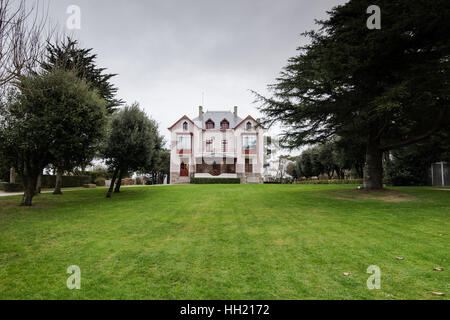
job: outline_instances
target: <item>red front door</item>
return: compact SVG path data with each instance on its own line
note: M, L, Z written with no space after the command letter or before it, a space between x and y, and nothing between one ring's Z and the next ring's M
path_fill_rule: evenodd
M183 161L180 166L180 176L189 176L189 165L184 163Z

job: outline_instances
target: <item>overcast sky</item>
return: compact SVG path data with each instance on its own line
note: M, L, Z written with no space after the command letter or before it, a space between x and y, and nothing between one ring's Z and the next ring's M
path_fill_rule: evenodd
M267 85L274 81L289 57L294 56L298 46L305 42L300 33L315 28L314 19L323 19L330 8L347 1L329 0L184 0L67 0L40 0L49 5L50 19L65 28L69 16L66 12L69 5L77 5L81 10L81 30L65 30L74 35L83 47L92 47L97 55L99 66L108 68L109 72L119 74L112 80L119 89L118 96L128 103L137 101L146 112L159 123L161 133L168 137L168 127L185 114L194 118L198 113L198 106L202 104L202 93L204 93L204 110L232 110L234 105L239 106L239 115L259 117L251 90L267 95Z

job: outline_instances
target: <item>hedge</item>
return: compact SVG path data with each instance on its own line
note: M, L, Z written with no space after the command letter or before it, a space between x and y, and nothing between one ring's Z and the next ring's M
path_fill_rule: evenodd
M299 184L361 184L363 183L363 179L333 179L329 180L309 180L297 181L294 183Z
M69 187L81 187L82 185L91 183L91 176L62 176L62 187L66 188ZM54 188L56 183L56 176L52 175L43 175L41 178L41 188ZM0 190L6 190L4 186L8 182L0 182ZM21 186L21 192L23 188L20 177L16 179L17 184Z
M62 187L81 187L82 185L91 183L91 177L89 176L63 176L62 179ZM52 175L43 175L41 181L41 187L44 188L54 188L55 186L56 180L56 176Z
M15 183L7 183L3 185L5 193L6 192L19 192L23 191L23 186L21 184Z
M191 183L194 184L240 184L240 179L238 178L191 178Z
M0 182L0 190L5 190L4 187L5 184L8 184L8 182Z

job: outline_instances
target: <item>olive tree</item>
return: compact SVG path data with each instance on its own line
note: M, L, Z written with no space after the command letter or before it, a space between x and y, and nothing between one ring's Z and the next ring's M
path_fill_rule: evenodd
M133 105L127 106L113 115L110 122L108 138L104 150L104 157L108 166L114 171L110 187L107 193L109 199L114 188L116 179L118 179L115 192L120 192L121 181L123 175L130 171L139 171L151 162L151 158L154 154L158 138L157 128L153 120L149 119L145 113L139 108L139 104L135 103Z
M8 100L0 106L0 151L9 165L15 168L22 179L25 190L22 205L31 206L35 194L38 177L44 168L51 163L60 162L71 164L84 159L90 154L93 143L103 135L106 119L106 111L105 102L85 81L81 80L72 72L60 70L54 70L32 76L21 77L16 90L10 94Z

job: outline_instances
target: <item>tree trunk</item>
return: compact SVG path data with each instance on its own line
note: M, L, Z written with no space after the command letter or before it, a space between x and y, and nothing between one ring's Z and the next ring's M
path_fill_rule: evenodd
M356 164L354 168L358 177L358 178L362 178L363 177L364 167L364 166L365 165L357 163L359 164Z
M108 198L112 197L111 196L112 191L113 193L114 186L118 171L118 169L115 169L112 177L110 186L106 196Z
M114 193L120 193L120 189L123 175L123 170L120 170L118 180L116 186L114 190Z
M382 159L383 152L378 148L378 144L369 141L366 150L366 157L363 175L363 183L364 189L373 190L382 189L382 178L383 174Z
M57 170L56 179L55 188L53 194L62 194L61 188L62 186L62 182L63 170L58 168Z
M36 187L37 181L37 176L23 176L22 178L24 186L24 193L21 205L24 206L32 206L32 200L35 194Z
M37 179L36 190L36 194L40 194L41 192L42 175L42 174L43 173L39 174L38 178Z
M10 178L9 182L11 183L15 183L15 170L14 168L10 168Z

